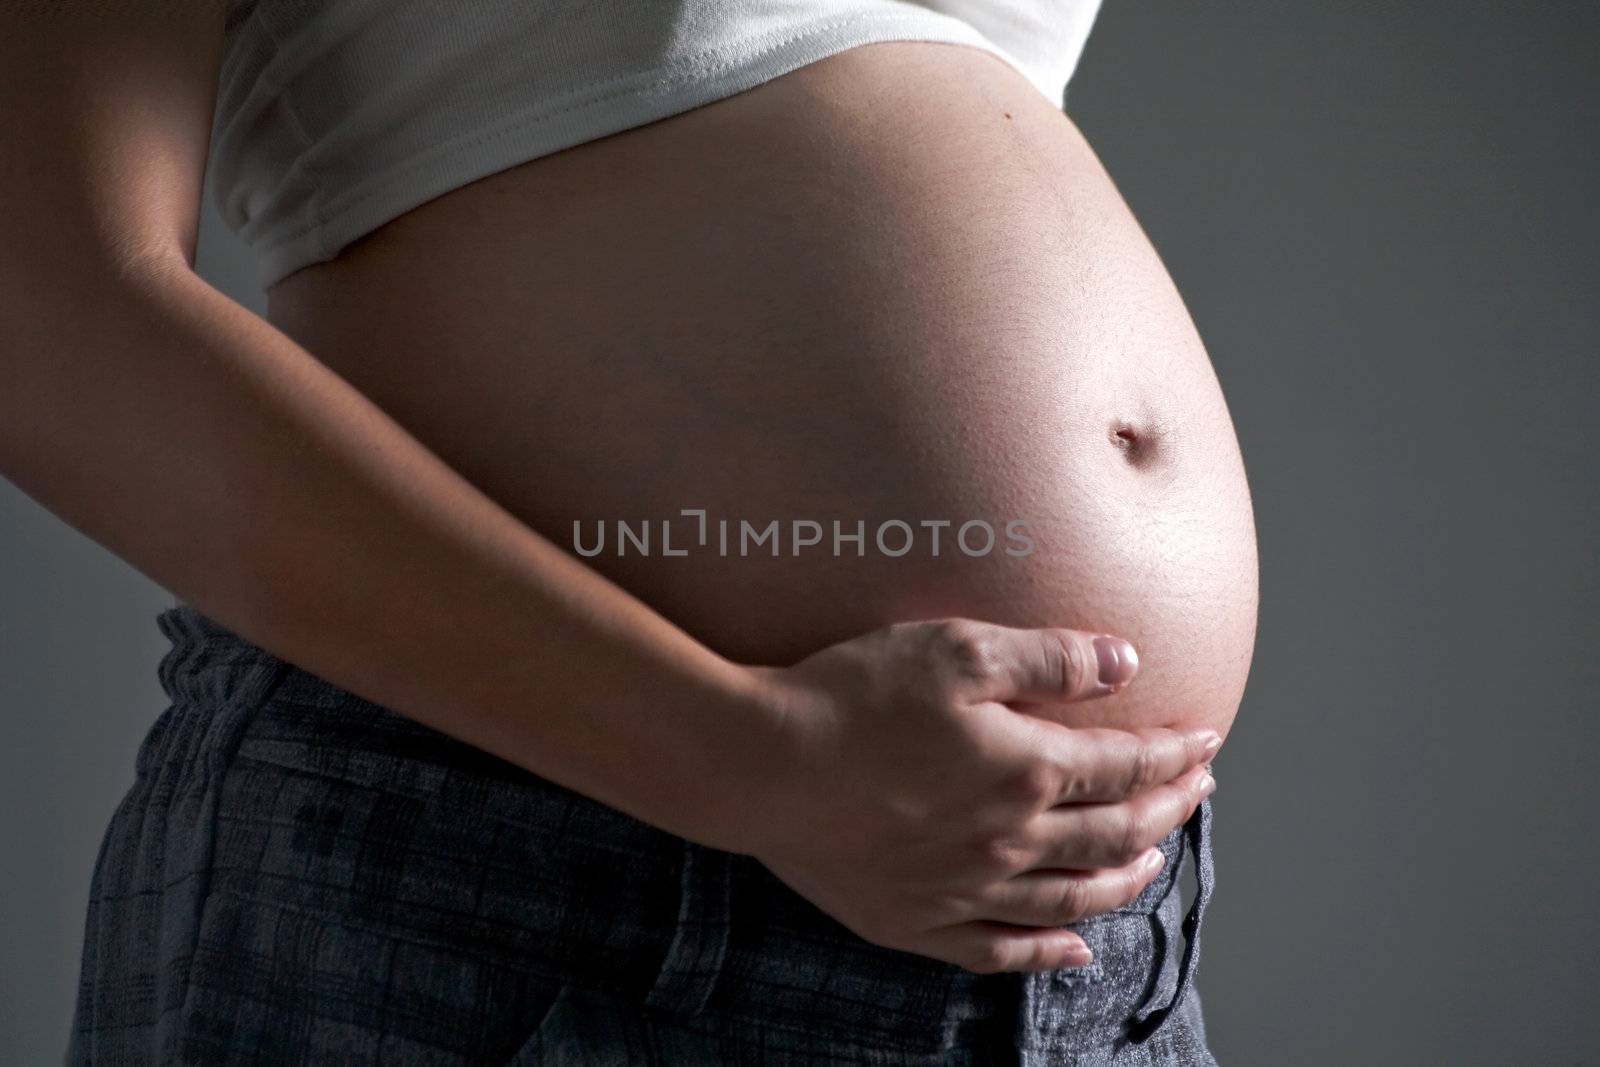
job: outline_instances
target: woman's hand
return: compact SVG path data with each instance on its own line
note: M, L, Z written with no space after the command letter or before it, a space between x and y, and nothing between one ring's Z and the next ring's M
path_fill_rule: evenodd
M788 668L756 668L783 723L787 748L770 784L772 803L753 806L750 853L789 886L867 941L988 973L1085 965L1092 957L1084 940L1061 925L1113 910L1133 900L1162 867L1157 842L1185 821L1214 785L1205 765L1221 742L1214 730L1076 728L1007 707L1007 702L1069 702L1095 698L1125 687L1138 665L1131 646L1117 638L1062 629L1017 629L964 619L897 624L823 650Z

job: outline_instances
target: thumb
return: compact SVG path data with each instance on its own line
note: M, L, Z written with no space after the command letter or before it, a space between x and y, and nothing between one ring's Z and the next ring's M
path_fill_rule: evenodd
M990 662L997 668L987 673L980 697L994 701L1069 702L1092 699L1118 692L1132 681L1140 664L1134 645L1119 636L1059 628L1017 629L998 627L991 637Z

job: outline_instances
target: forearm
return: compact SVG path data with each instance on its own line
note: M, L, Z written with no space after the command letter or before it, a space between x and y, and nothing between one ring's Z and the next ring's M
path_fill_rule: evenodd
M456 473L354 388L271 325L179 267L148 271L85 271L56 285L0 293L5 388L0 389L0 472L58 516L148 576L242 635L324 679L669 831L736 851L740 843L724 798L759 783L774 724L752 689L754 674L720 657L516 519Z

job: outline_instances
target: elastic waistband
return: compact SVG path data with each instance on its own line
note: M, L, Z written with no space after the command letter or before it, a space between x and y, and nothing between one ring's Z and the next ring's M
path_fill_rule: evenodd
M158 664L158 678L169 700L175 704L189 703L210 706L235 703L260 696L262 688L292 672L314 677L226 627L190 604L179 604L159 612L155 623L172 645Z

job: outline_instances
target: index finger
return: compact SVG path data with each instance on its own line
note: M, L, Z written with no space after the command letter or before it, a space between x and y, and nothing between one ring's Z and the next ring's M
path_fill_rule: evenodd
M1119 801L1169 781L1212 756L1221 745L1220 735L1212 729L1181 730L1159 727L1124 729L1105 727L1071 727L1043 719L1046 756L1057 766L1061 783L1056 803Z

